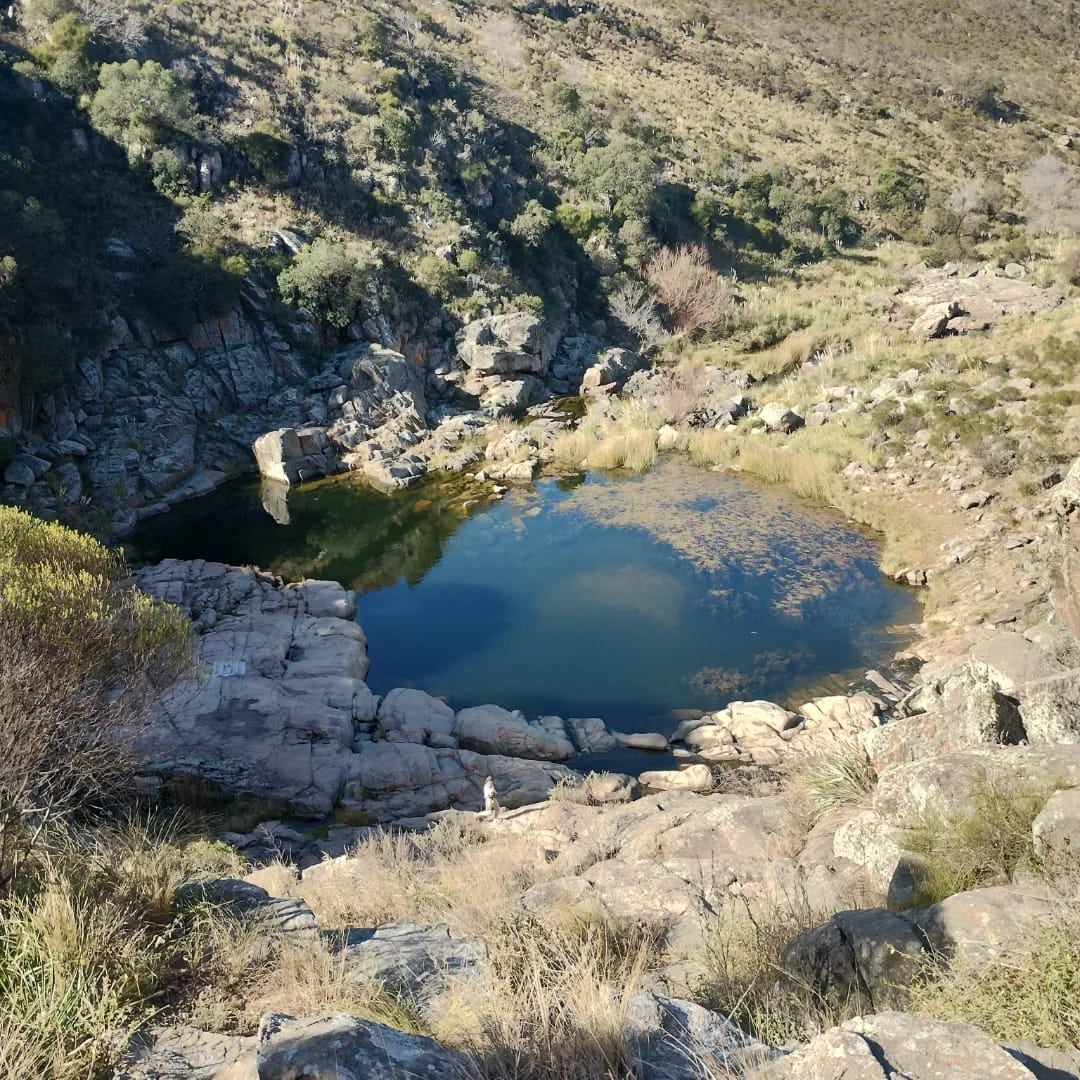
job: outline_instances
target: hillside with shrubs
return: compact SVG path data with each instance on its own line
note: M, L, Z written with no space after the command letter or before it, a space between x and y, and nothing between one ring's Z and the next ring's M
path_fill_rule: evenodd
M0 253L0 346L8 411L69 378L76 355L101 340L108 312L123 304L177 325L228 311L247 288L274 299L283 327L301 306L318 319L316 351L337 343L358 314L384 311L402 345L438 316L459 322L500 310L533 310L555 319L614 317L648 347L667 329L702 340L769 344L740 313L737 283L766 279L898 238L919 246L931 264L977 255L1003 261L1063 254L1042 237L1076 229L1075 106L1067 94L1077 63L1069 4L1000 11L989 0L944 10L920 3L876 5L872 19L856 8L649 2L478 4L279 2L271 12L249 4L129 4L119 0L24 0L7 9L0 31L0 192L6 223ZM727 283L693 311L671 294L671 273L721 276ZM1037 31L1005 32L1037 14Z

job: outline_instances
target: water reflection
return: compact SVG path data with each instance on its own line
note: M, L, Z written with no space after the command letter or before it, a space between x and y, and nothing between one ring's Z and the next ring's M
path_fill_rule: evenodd
M463 480L422 486L386 497L346 477L282 491L241 483L155 521L137 538L145 558L205 558L264 567L288 579L333 578L361 593L359 618L369 638L374 691L410 684L447 698L458 707L490 701L534 713L603 717L618 728L646 730L672 708L713 708L739 697L787 698L796 682L818 682L832 673L879 664L903 644L890 627L916 618L914 600L877 573L875 544L836 515L798 503L779 492L672 462L643 478L590 477L514 489L503 502L485 506Z

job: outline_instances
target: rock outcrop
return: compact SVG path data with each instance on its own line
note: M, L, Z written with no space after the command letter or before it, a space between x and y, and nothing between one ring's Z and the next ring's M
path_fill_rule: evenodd
M355 596L336 583L311 581L285 586L267 574L210 563L169 560L136 575L142 590L178 606L192 621L198 636L198 672L161 696L139 746L148 774L160 780L186 776L209 782L227 794L273 800L295 815L323 818L337 805L364 812L381 821L416 817L450 807L478 809L485 776L493 775L504 808L541 802L557 779L570 774L561 764L578 753L613 747L616 741L601 720L526 719L522 714L488 704L455 712L444 703L417 690L395 689L379 700L364 682L369 666L364 632L355 621Z

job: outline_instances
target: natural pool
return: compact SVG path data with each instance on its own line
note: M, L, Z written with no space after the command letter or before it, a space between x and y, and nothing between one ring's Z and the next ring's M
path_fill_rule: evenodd
M882 663L906 641L904 626L918 618L914 597L878 573L874 540L832 512L800 502L780 491L671 460L643 477L596 475L511 489L503 501L466 508L468 492L461 483L428 484L386 497L349 478L317 482L288 492L243 481L149 523L136 540L141 558L203 558L262 567L288 578L332 578L361 593L359 619L370 639L371 684L376 693L407 684L447 698L456 707L491 702L537 714L600 716L621 730L672 729L672 709L718 707L735 698L802 699L833 677Z

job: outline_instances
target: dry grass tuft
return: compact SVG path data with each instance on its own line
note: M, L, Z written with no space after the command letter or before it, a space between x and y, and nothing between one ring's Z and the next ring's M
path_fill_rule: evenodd
M446 922L457 936L484 936L524 891L547 874L542 859L521 837L499 835L487 840L476 826L462 827L450 816L429 834L416 835L384 832L360 844L348 858L327 863L318 874L301 881L296 891L310 904L323 926L374 926L393 921Z

